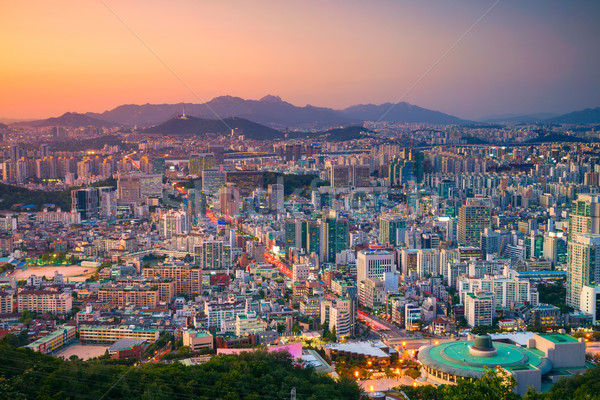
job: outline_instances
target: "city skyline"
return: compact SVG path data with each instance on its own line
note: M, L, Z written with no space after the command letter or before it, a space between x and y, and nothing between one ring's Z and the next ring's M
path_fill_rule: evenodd
M203 2L156 3L149 6L136 2L106 2L82 3L64 1L27 7L18 3L5 5L0 21L2 36L9 39L0 44L7 61L0 66L0 84L4 88L0 101L0 117L22 119L51 117L68 112L101 112L122 104L169 103L200 103L225 94L255 100L271 92L294 104L341 108L359 104L402 101L468 119L478 119L490 114L563 113L600 105L600 85L594 77L600 62L595 46L600 30L593 20L600 6L593 2L502 2L422 3L378 1L375 5L305 2L298 6L265 1L249 4L238 2L216 4Z

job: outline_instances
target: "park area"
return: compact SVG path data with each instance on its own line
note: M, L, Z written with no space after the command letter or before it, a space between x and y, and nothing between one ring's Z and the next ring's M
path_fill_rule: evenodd
M56 354L57 357L61 357L67 360L72 356L75 355L79 358L85 361L86 360L104 355L109 346L95 345L91 345L73 344L63 349L63 350Z
M16 270L8 276L18 279L16 280L26 280L30 275L43 276L49 279L54 277L55 270L65 278L71 281L84 281L92 275L95 271L95 267L85 267L77 265L72 265L68 266L64 265L59 265L55 266L31 266L21 269Z

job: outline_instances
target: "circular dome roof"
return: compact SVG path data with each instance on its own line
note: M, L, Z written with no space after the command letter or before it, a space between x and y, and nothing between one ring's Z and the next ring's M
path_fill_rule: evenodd
M482 338L480 344L476 341L462 341L450 342L427 346L420 350L418 357L422 364L446 373L467 377L478 378L482 376L486 368L507 367L524 367L528 366L541 369L543 374L548 372L552 368L552 364L546 359L529 349L497 342L490 345L493 350L471 351L478 344L489 350L487 339Z

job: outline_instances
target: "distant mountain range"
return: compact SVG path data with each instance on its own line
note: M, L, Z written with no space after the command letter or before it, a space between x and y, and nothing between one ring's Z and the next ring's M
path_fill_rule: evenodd
M92 126L97 128L104 127L111 127L118 126L119 124L95 118L85 114L68 112L60 116L41 120L16 122L10 125L13 126L47 127L60 126L74 128L89 126Z
M135 125L144 126L154 125L183 112L194 117L213 119L220 119L234 116L278 128L294 127L299 128L311 128L328 127L336 125L359 124L367 120L379 120L391 122L418 122L436 124L458 124L468 122L459 118L439 112L404 103L393 104L389 103L378 105L371 104L354 106L341 110L308 105L303 107L299 107L284 101L280 97L269 95L259 100L246 100L238 97L226 96L217 97L208 102L200 104L169 104L123 105L103 113L86 113L91 117L129 126Z
M352 106L340 111L344 115L350 118L361 121L382 121L395 122L418 123L425 123L446 125L471 123L470 121L464 120L457 117L440 112L427 109L404 102L394 104L392 103L385 103L380 105L368 104L364 104Z
M206 120L226 120L233 117L280 130L294 129L321 130L337 127L362 125L366 121L375 121L436 124L443 125L471 125L474 121L469 121L437 111L427 109L404 102L399 103L365 104L355 105L342 110L308 105L303 107L299 107L285 101L277 96L268 95L258 100L246 100L238 97L228 96L217 97L205 103L122 105L102 113L88 113L84 114L66 113L59 117L27 122L23 121L15 122L10 126L28 126L39 127L60 125L70 127L90 126L99 127L108 127L117 126L145 128L158 126L184 113L189 116ZM586 124L600 124L600 108L578 111L558 116L551 114L499 115L486 117L483 121L489 123L520 124L537 123Z
M554 123L565 124L596 124L600 123L600 107L596 108L589 108L579 111L569 113L549 119L548 122Z

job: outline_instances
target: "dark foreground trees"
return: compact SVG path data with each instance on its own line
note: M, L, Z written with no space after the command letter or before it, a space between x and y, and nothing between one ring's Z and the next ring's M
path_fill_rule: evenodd
M27 350L15 348L5 343L0 343L0 398L21 399L167 399L171 400L182 399L278 399L289 398L292 388L296 388L297 398L314 400L321 399L360 399L360 388L351 380L334 381L328 377L317 375L313 370L294 365L288 353L270 353L259 351L238 355L217 356L203 365L187 367L179 363L167 364L145 364L138 366L109 365L101 360L81 361L64 361Z

